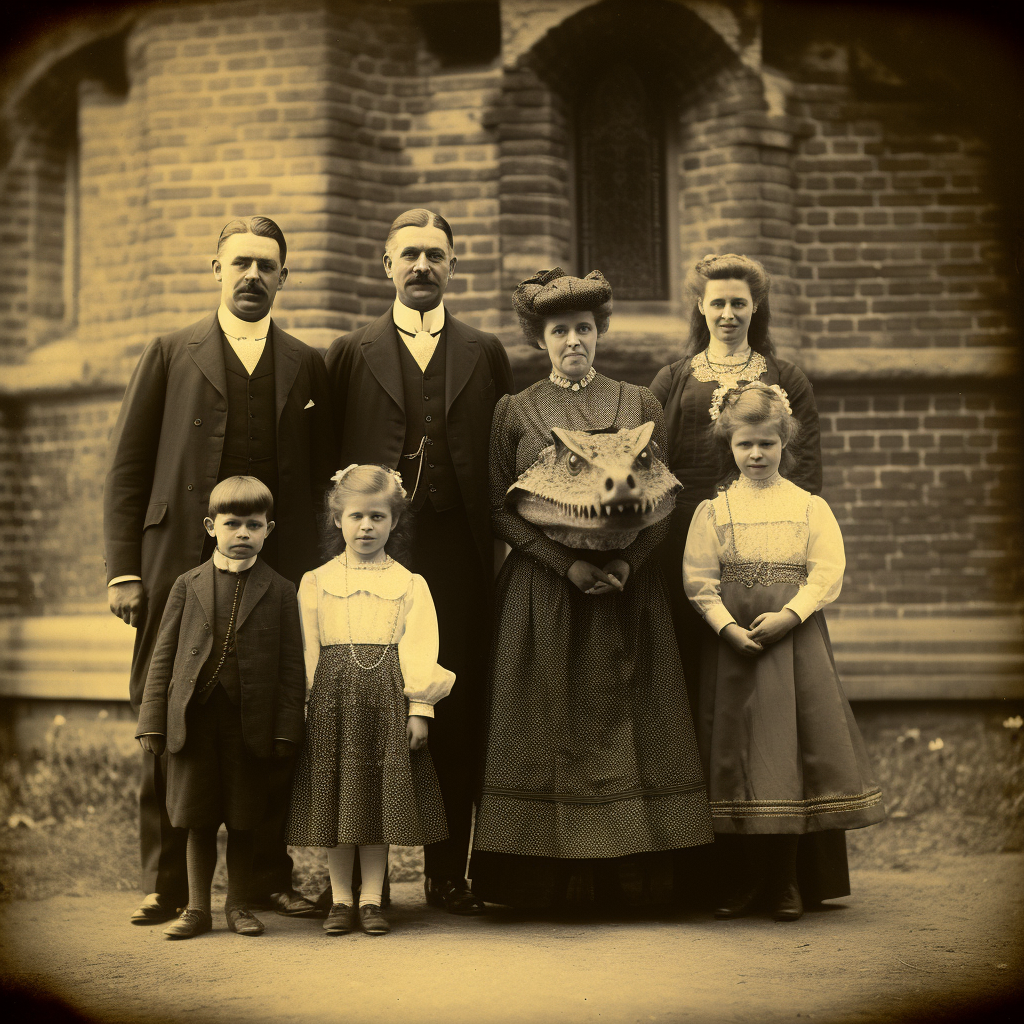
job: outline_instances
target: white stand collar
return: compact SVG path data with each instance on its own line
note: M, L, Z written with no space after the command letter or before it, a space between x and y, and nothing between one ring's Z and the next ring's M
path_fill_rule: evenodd
M253 322L242 320L236 316L222 303L218 310L218 319L222 330L229 340L264 341L268 335L271 316L270 311L259 321Z
M445 309L442 301L432 309L422 313L405 306L397 296L393 306L393 318L396 325L404 331L414 335L419 332L426 332L433 335L440 331L444 327L445 319Z
M254 555L246 559L238 560L229 558L220 552L219 548L215 548L213 556L213 561L216 568L235 573L239 573L252 567L256 561L258 556Z

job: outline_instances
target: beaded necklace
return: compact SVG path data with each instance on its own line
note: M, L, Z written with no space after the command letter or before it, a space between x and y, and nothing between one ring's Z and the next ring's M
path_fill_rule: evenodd
M390 632L390 639L384 647L383 653L377 662L372 665L364 665L358 658L352 638L351 615L351 607L349 603L351 596L348 585L348 576L349 564L346 551L342 555L336 556L344 569L344 587L346 594L346 616L348 631L348 643L353 661L361 669L365 671L373 671L380 667L387 656L390 648L395 642L398 620L401 610L401 602L395 602L396 607L394 620ZM359 571L382 571L390 567L393 561L387 554L382 562L363 563L354 567Z
M578 381L574 381L559 374L553 368L549 375L549 379L552 383L561 388L578 392L582 389L586 388L593 380L597 374L596 368L592 366L585 376Z

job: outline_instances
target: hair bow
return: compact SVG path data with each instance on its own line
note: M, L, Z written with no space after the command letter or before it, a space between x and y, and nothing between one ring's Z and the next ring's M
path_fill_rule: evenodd
M747 390L757 389L773 392L783 404L787 415L793 415L787 392L778 384L769 385L757 381L740 386L729 384L722 384L713 394L709 414L712 422L716 422L721 413L723 404L728 396L732 394L738 395Z
M358 464L354 463L338 471L331 477L331 481L336 484L340 484L344 478L349 472L358 467Z

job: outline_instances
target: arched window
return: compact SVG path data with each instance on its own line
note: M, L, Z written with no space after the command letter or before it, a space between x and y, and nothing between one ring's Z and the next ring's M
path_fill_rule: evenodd
M583 92L576 111L579 268L582 274L598 268L611 280L616 298L631 300L664 300L669 298L666 258L665 157L664 119L655 91L629 63L620 63L611 67Z

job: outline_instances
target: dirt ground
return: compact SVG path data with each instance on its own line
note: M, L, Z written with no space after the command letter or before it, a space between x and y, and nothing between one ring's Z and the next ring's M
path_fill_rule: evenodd
M852 896L786 925L761 917L721 923L702 913L649 920L538 920L495 908L486 918L460 919L426 907L417 883L395 883L392 935L373 938L360 934L328 939L317 921L290 920L265 912L266 935L253 939L232 935L215 914L215 931L192 941L164 941L158 928L139 928L127 923L138 895L124 892L8 902L0 907L0 968L6 985L56 995L90 1019L106 1021L233 1024L237 1021L453 1024L460 1022L718 1022L762 1024L779 1021L862 1022L974 1020L1017 1020L1024 988L1024 856L1006 853L977 856L933 855L908 870L854 869Z

